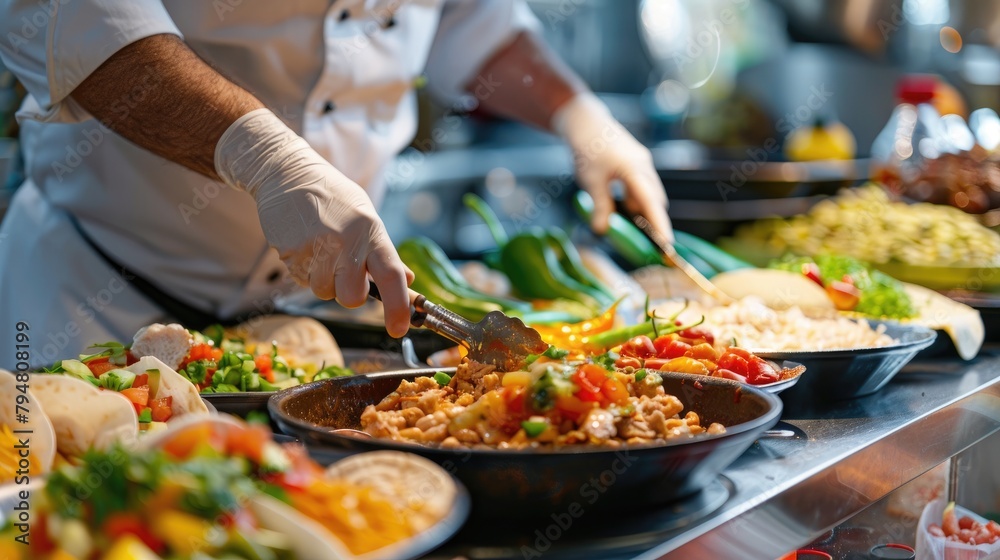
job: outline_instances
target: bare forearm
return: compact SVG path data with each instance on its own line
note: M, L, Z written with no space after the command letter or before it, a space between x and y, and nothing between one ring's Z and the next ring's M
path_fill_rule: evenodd
M468 86L468 91L475 92L476 86L484 80L497 86L479 97L480 107L494 114L534 125L543 129L549 129L552 114L576 94L587 89L579 77L544 44L540 38L529 32L522 32L509 44L494 55L482 68Z
M97 119L123 137L149 151L214 179L218 179L214 164L214 151L218 140L230 125L241 116L263 106L254 96L220 75L188 48L179 37L171 35L156 35L135 42L118 51L88 77L72 92L71 97Z

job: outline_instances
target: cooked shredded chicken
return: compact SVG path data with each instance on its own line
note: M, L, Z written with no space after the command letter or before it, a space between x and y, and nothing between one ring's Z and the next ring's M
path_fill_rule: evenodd
M677 397L665 393L658 375L651 374L636 382L634 372L606 372L607 378L617 380L627 391L615 403L579 400L579 387L570 380L579 365L541 358L525 371L502 374L490 366L470 362L460 366L447 386L441 386L433 378L423 377L401 382L398 388L377 404L368 406L361 416L361 429L376 437L437 446L448 449L467 448L519 449L529 447L587 444L611 447L662 443L673 439L722 434L726 429L716 422L704 427L698 414L690 410L683 416L683 405Z

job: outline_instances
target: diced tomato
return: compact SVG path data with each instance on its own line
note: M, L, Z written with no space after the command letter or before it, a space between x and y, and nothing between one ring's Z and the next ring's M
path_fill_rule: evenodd
M630 339L622 346L620 354L624 357L635 357L643 359L656 356L656 349L651 339L647 336L643 335L639 335Z
M150 391L148 385L140 387L134 387L127 389L121 391L121 394L130 400L139 414L148 404Z
M779 375L775 369L767 362L760 358L755 356L749 363L747 374L747 380L752 384L758 385L776 382L780 379Z
M582 401L587 402L598 402L598 403L602 401L602 395L599 388L597 391L593 391L586 389L582 388L573 395Z
M801 268L802 274L807 278L818 284L821 288L825 285L821 277L819 266L815 263L804 263Z
M32 556L36 558L40 558L49 553L55 551L57 545L49 538L48 519L47 515L42 515L33 521L32 529L28 549L32 552Z
M643 367L642 363L639 358L633 357L622 357L615 361L615 366L620 369L624 368L629 367L636 369Z
M226 436L226 448L228 453L246 458L255 463L259 463L262 459L265 445L271 440L271 433L267 428L261 425L250 425L246 426L230 426Z
M172 396L168 396L161 398L153 399L150 403L152 421L156 422L167 422L172 416Z
M507 408L508 415L515 417L525 417L530 415L526 402L527 388L524 386L512 386L503 388L503 395Z
M254 358L255 365L261 376L269 382L273 382L275 379L272 360L269 355L261 355Z
M133 535L143 542L149 549L158 554L163 554L166 549L164 543L150 532L145 522L138 516L132 514L120 513L113 513L106 520L103 526L102 530L109 540L113 542L126 535Z
M835 306L839 310L846 311L853 310L857 305L860 299L861 291L853 285L839 281L832 281L826 288L827 294Z
M985 527L994 537L1000 538L1000 523L995 522L997 521L989 520Z
M715 371L715 376L734 380L743 383L747 383L747 378L743 375L739 374L728 369L720 368Z
M508 433L515 433L521 427L520 423L528 418L532 412L527 404L527 387L520 385L513 385L501 388L501 395L506 405L506 413L504 416L504 420L501 424L501 429Z
M133 388L143 387L148 385L148 374L145 373L141 374L137 374L134 379L132 385Z
M216 361L220 360L223 354L222 350L206 343L194 344L189 351L187 358L184 360L184 364L191 362L202 360L209 360Z
M174 434L162 447L165 452L180 459L185 459L197 450L200 446L205 445L215 449L224 448L225 442L225 434L216 431L216 424L197 424L186 428Z
M676 336L666 335L658 338L653 342L657 350L657 356L660 358L670 359L683 356L692 346L683 341L677 340Z
M731 351L734 349L730 348L718 359L717 366L722 369L726 369L742 375L746 376L749 371L749 360Z
M618 405L623 405L628 402L629 396L627 389L617 378L606 378L602 387L602 393L606 401Z
M609 376L609 372L601 366L594 364L583 364L578 368L577 373L579 375L587 378L592 386L599 388L603 384L603 380Z
M684 356L700 360L704 359L713 361L718 359L718 355L713 346L707 343L704 343L693 346L682 355Z
M100 357L86 362L86 364L96 378L108 371L118 368L119 366L110 362L108 357Z

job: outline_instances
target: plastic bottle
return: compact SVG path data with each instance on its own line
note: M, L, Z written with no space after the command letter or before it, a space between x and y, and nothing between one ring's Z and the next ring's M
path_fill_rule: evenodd
M872 176L896 194L902 192L904 185L917 183L927 161L938 158L942 153L958 151L949 143L939 115L932 105L936 84L934 77L921 75L909 75L901 78L897 85L896 95L898 103L886 125L876 138L871 148Z

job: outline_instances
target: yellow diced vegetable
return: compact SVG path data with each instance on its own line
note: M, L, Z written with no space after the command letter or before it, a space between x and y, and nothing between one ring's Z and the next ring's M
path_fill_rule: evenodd
M186 556L198 551L204 551L211 546L210 538L215 529L213 525L209 522L179 511L168 510L153 516L151 528L154 535L166 542L174 554Z
M148 548L142 541L133 535L124 535L122 538L118 539L107 553L103 556L102 560L160 560L159 556Z

